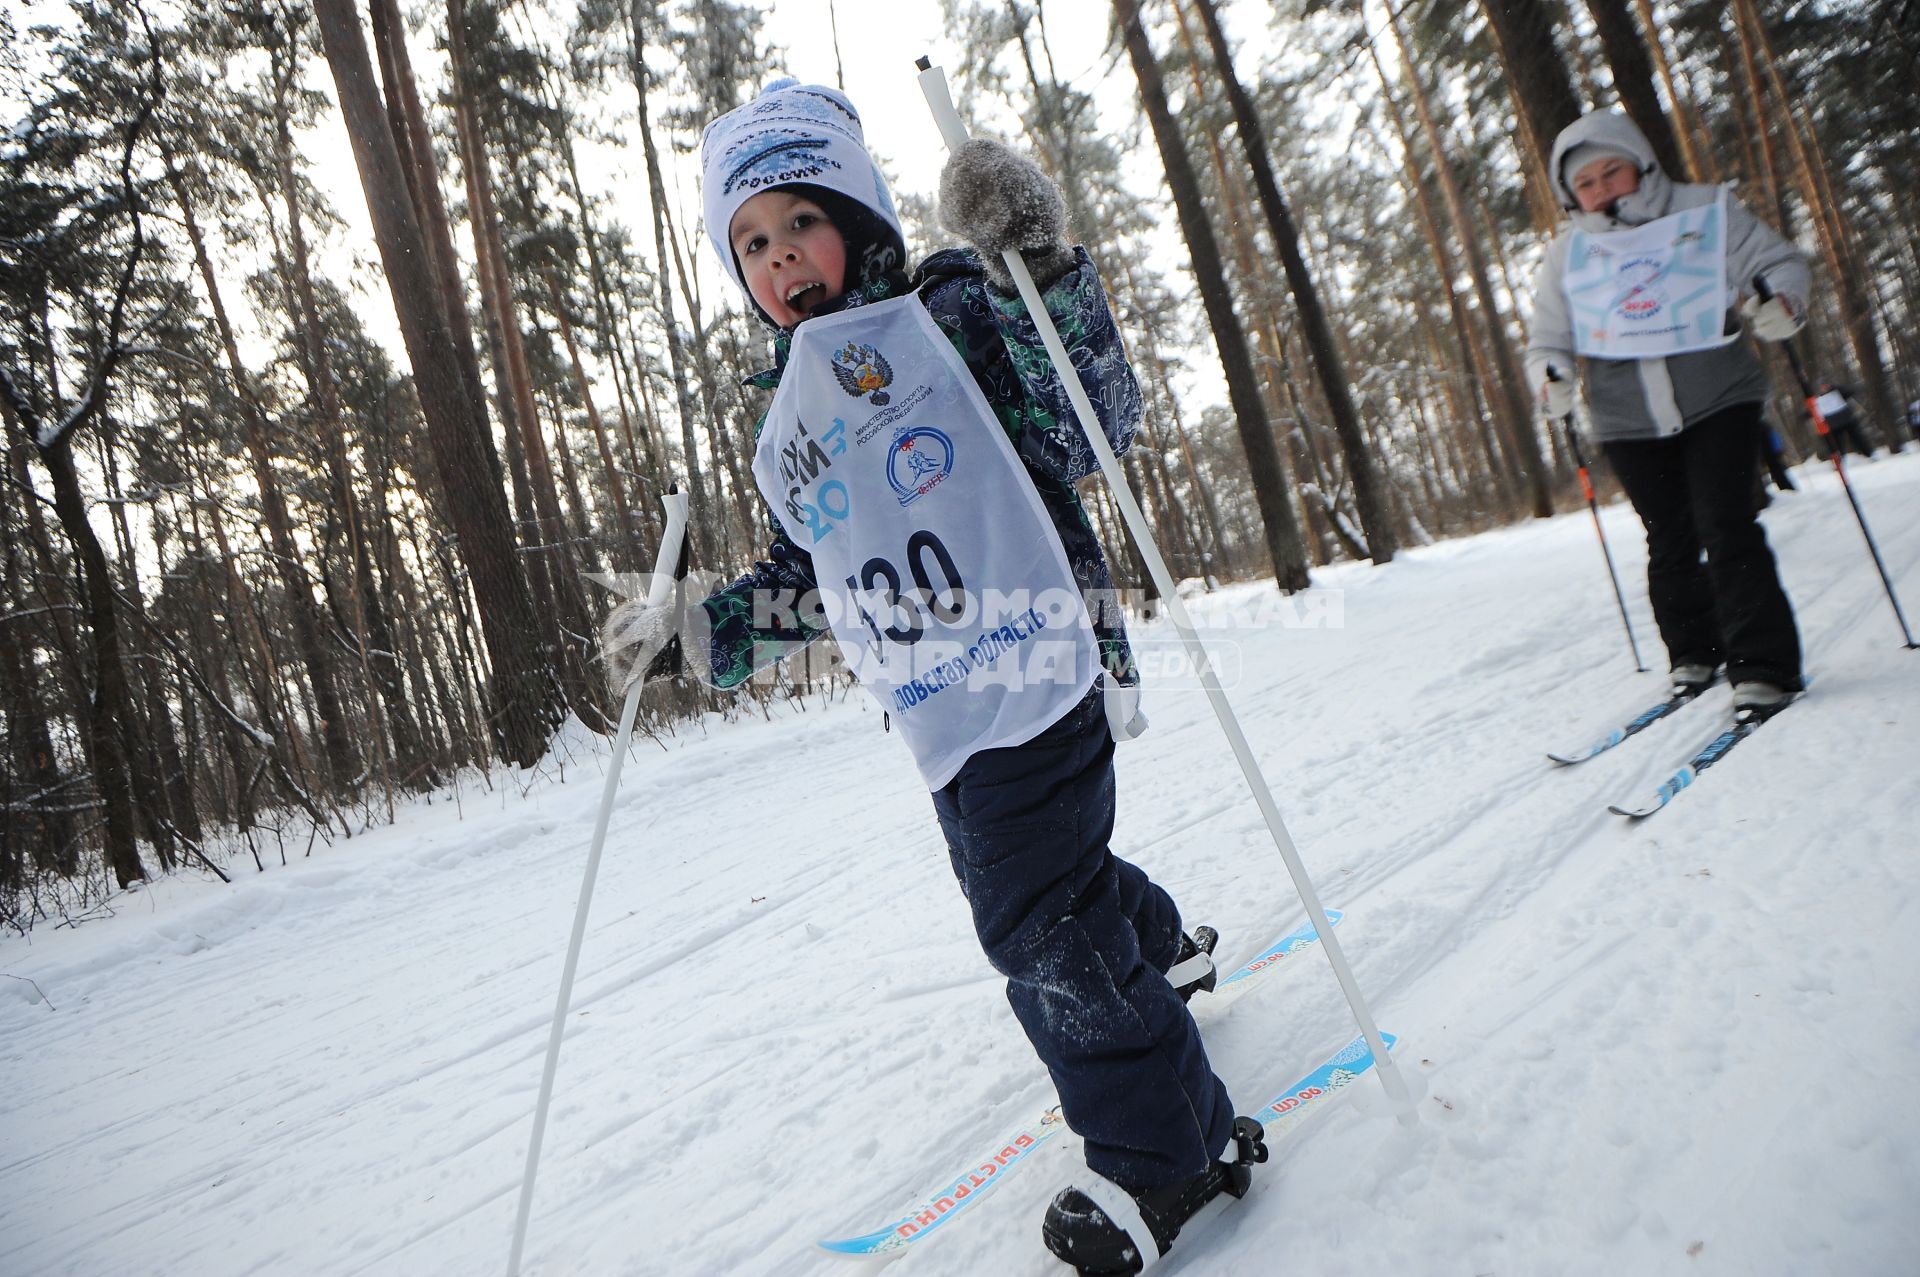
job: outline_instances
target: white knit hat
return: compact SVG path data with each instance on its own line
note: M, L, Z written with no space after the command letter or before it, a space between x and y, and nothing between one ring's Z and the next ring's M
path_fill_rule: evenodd
M804 185L831 191L873 214L898 247L895 263L904 252L900 223L883 177L866 149L860 117L848 99L836 89L786 78L773 82L757 99L718 118L707 127L702 140L703 212L707 233L728 275L745 290L744 278L728 238L731 221L743 203L760 192L781 186Z

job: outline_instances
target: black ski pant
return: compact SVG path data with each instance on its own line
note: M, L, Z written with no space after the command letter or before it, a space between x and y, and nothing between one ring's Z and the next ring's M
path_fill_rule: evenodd
M1843 449L1864 458L1871 458L1873 448L1865 441L1858 418L1849 410L1828 417L1827 458L1831 459L1834 453Z
M1007 977L1007 995L1014 1013L1052 1077L1067 1124L1084 1138L1087 1167L1128 1188L1151 1188L1199 1174L1226 1149L1234 1116L1225 1087L1213 1072L1190 1012L1164 977L1177 952L1182 926L1172 898L1139 869L1110 853L1116 798L1112 745L1098 685L1058 722L1025 744L977 752L933 799L983 951L996 970Z
M1679 435L1656 440L1612 441L1602 445L1606 456L1647 531L1649 592L1656 621L1672 664L1725 662L1731 682L1766 681L1794 691L1802 687L1800 644L1792 608L1780 583L1774 558L1755 514L1752 485L1761 445L1759 403L1749 403L1722 410L1686 427Z

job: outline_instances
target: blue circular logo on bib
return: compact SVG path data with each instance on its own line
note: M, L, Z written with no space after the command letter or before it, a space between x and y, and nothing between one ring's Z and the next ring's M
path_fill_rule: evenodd
M895 431L890 444L887 463L887 479L903 508L940 484L951 473L955 455L953 443L947 435L931 427L902 427Z

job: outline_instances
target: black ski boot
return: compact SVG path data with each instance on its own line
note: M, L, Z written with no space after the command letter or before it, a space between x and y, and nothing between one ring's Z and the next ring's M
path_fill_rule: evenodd
M1200 926L1190 935L1183 932L1174 964L1165 975L1183 1001L1188 1002L1196 992L1212 992L1216 986L1218 972L1211 955L1218 938L1216 930L1209 926Z
M1224 1157L1198 1176L1156 1188L1129 1191L1102 1179L1092 1191L1072 1186L1061 1191L1050 1204L1043 1225L1043 1237L1050 1252L1086 1277L1123 1277L1143 1271L1145 1248L1151 1247L1154 1260L1165 1254L1186 1223L1209 1202L1224 1192L1237 1199L1245 1196L1251 1184L1251 1165L1267 1161L1263 1127L1252 1118L1238 1117Z

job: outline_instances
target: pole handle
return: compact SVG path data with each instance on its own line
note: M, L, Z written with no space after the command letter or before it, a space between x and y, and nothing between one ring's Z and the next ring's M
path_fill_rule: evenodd
M689 499L687 494L680 492L676 483L670 483L667 493L662 498L665 521L646 601L651 606L659 606L667 602L677 583L683 580L688 570L687 545L685 535L689 514Z
M946 146L951 153L970 139L953 101L943 69L932 65L928 57L923 56L915 60L918 71L918 82Z

